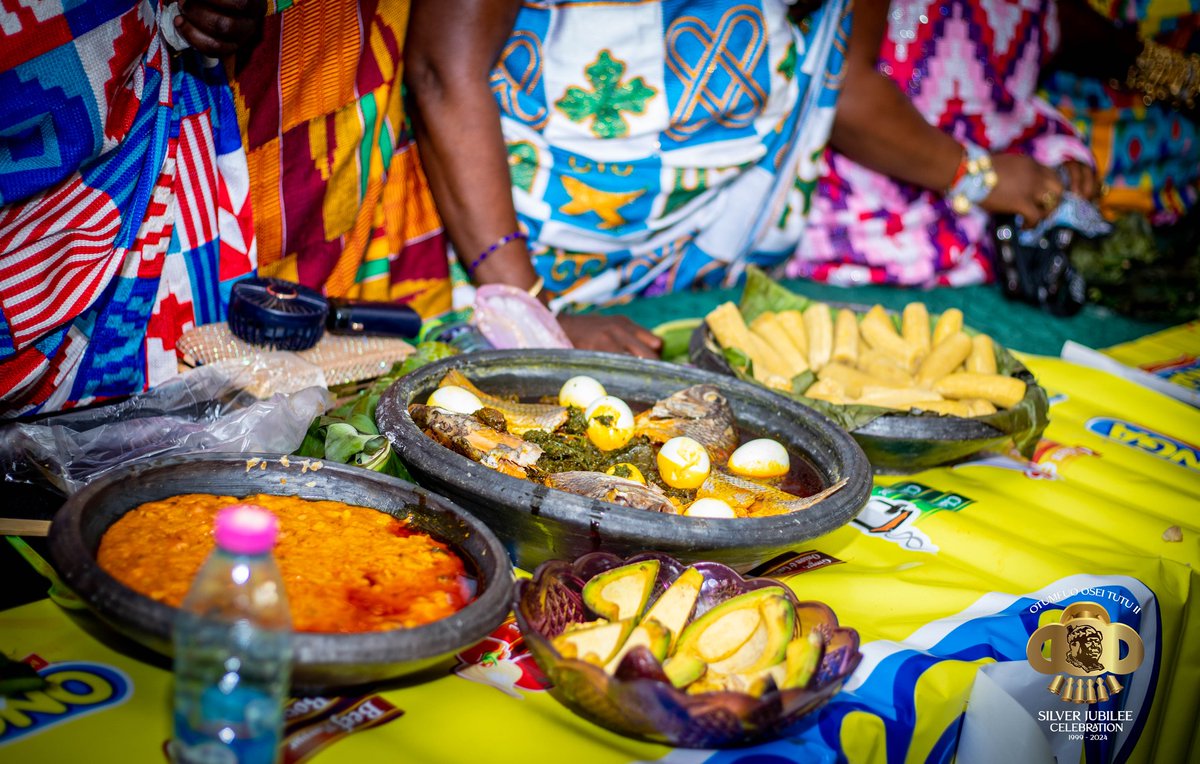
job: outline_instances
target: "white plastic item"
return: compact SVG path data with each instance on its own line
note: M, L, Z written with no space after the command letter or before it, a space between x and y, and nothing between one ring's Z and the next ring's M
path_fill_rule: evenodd
M504 284L486 284L476 290L474 324L495 349L572 348L572 344L563 331L552 313L536 299L523 290Z

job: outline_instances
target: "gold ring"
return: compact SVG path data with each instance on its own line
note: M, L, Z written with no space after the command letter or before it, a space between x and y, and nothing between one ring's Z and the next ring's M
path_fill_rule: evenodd
M1058 195L1051 191L1046 191L1040 199L1040 205L1043 210L1048 212L1058 207L1059 199Z

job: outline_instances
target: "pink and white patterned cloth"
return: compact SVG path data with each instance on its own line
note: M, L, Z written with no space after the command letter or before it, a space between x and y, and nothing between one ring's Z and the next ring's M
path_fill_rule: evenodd
M1065 119L1035 93L1039 71L1058 44L1059 31L1055 0L896 0L891 4L878 69L897 83L927 120L960 141L971 141L993 153L1010 152L1026 154L1051 168L1072 160L1093 165L1091 154ZM786 267L786 275L840 284L887 283L918 286L967 285L992 279L990 216L978 209L958 216L940 194L878 174L829 149L826 156L828 169L819 181L805 238Z

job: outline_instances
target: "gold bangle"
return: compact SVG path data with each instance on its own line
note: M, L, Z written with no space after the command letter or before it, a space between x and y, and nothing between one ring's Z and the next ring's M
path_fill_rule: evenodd
M539 276L536 282L527 291L530 296L536 299L544 288L544 277Z
M1200 55L1184 53L1151 41L1146 41L1142 51L1126 76L1125 87L1143 93L1143 102L1148 106L1157 101L1165 101L1177 107L1193 107L1200 92Z

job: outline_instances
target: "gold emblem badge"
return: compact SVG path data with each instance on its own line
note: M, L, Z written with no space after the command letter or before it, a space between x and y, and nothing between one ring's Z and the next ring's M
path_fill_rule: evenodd
M1059 623L1043 625L1032 634L1027 644L1027 658L1034 669L1043 674L1056 674L1047 689L1067 702L1084 703L1104 702L1124 688L1114 674L1130 674L1139 667L1144 657L1144 646L1137 632L1126 624L1111 623L1107 611L1099 604L1088 602L1071 604L1062 612ZM1043 653L1043 646L1049 642L1049 659ZM1122 658L1121 643L1126 647Z

